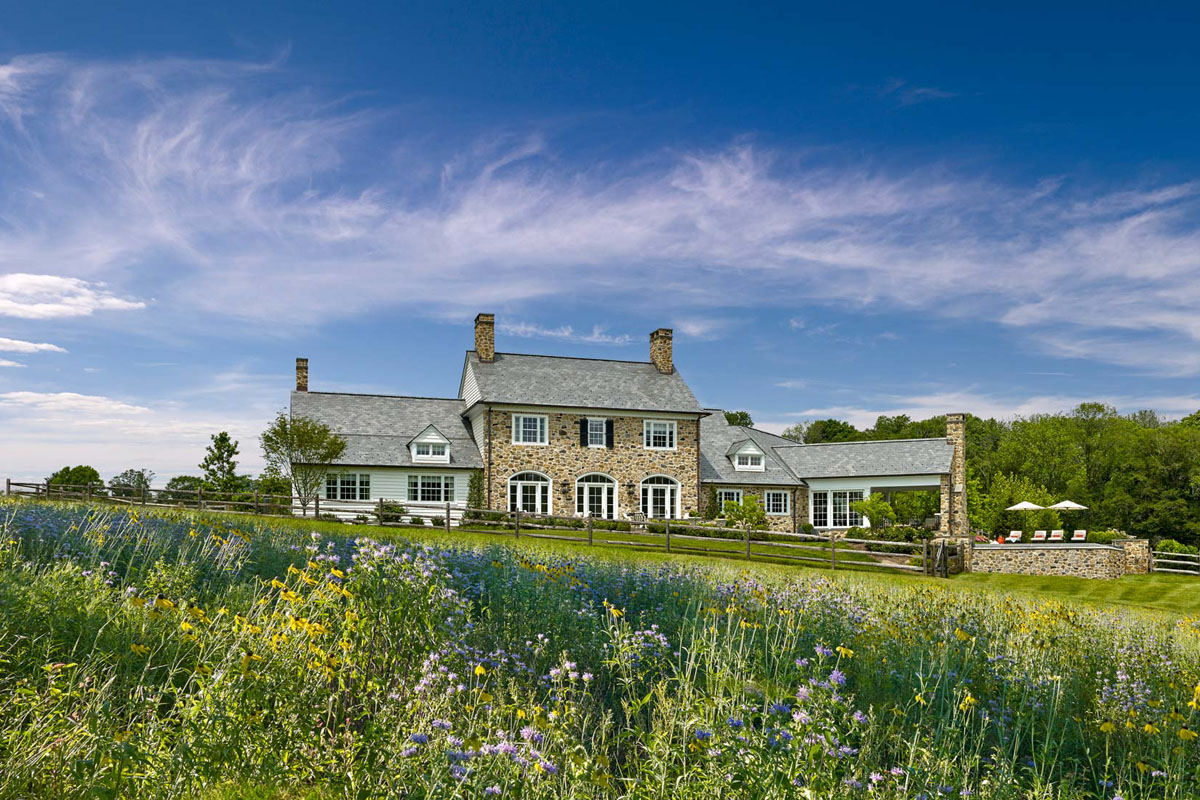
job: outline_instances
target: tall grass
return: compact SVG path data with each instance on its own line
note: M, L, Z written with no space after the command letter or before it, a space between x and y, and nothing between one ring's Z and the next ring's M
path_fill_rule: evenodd
M576 797L1183 798L1196 796L1200 765L1200 624L1049 602L1007 602L928 584L839 583L809 574L770 581L671 564L535 555L499 545L357 540L264 521L14 502L0 507L0 797Z

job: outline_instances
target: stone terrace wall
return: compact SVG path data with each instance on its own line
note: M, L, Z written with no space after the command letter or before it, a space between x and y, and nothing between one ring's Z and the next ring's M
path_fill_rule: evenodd
M1103 579L1121 578L1128 570L1128 547L1093 544L1034 545L1030 544L977 545L972 549L971 572L1037 575L1056 575Z

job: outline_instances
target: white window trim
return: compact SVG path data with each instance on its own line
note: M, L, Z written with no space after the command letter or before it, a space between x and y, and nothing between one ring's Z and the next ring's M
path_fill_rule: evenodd
M608 418L589 417L587 418L588 447L596 449L607 449L607 428ZM600 423L600 428L601 442L597 445L591 441L592 433L591 427L593 423Z
M528 485L545 486L547 490L545 498L546 502L546 510L537 512L521 512L525 513L536 513L548 515L553 515L554 497L554 482L550 476L537 470L525 469L509 476L506 482L506 494L505 507L511 514L511 492L513 485L519 486ZM531 473L547 479L543 481L520 481L514 480L516 475ZM520 488L518 488L518 498L520 495Z
M744 494L743 490L737 489L717 489L717 501L719 505L719 513L723 513L725 502L734 502L738 504L742 503L744 498ZM736 494L737 500L730 500L723 496L727 494Z
M548 415L540 414L533 414L521 412L516 412L511 415L512 420L511 424L512 428L512 444L524 446L548 446L549 442L549 432ZM521 441L518 437L518 432L520 429L518 425L518 420L525 418L538 418L541 422L540 430L544 437L544 441L534 442Z
M372 491L371 480L372 476L370 472L331 472L326 473L324 485L321 492L322 498L331 502L356 502L361 494L363 480L365 477L367 496L366 500L370 500ZM354 476L355 500L341 500L341 479L345 476ZM337 478L338 496L333 498L328 497L329 478Z
M647 475L638 485L638 508L644 512L642 505L642 492L648 481L653 478L666 478L674 484L675 505L674 512L674 516L668 518L675 519L682 519L682 483L676 479L669 475L661 474ZM659 519L653 517L649 514L646 514L647 518L652 519ZM663 484L649 484L652 486L663 486Z
M841 493L847 493L847 511L848 517L856 512L849 509L850 503L858 501L849 499L849 494L858 494L860 499L866 498L871 492L858 488L829 488L831 489L810 490L809 501L809 523L815 527L821 529L843 530L850 527L864 527L869 525L869 520L864 516L860 516L859 522L854 523L851 519L846 526L834 524L834 494ZM817 525L815 521L815 507L814 496L819 494L826 495L826 525Z
M673 420L652 420L648 419L643 421L643 445L645 450L673 451L677 449L678 439L678 428L677 421ZM669 426L671 445L666 447L658 447L650 444L652 437L651 433L652 429L651 426L657 424L664 424Z
M403 481L405 502L410 503L442 503L446 502L457 503L456 498L459 486L459 476L455 474L443 473L423 472L421 473L407 473ZM441 482L441 495L446 499L446 480L452 481L453 486L450 490L448 500L444 499L440 501L416 500L408 499L410 487L409 482L411 478L416 478L418 484L416 488L419 499L421 490L421 478L439 478Z
M775 494L782 495L784 499L783 511L774 512L766 510L767 516L787 516L791 514L791 492L784 490L766 490L764 493L763 504L765 509L769 509L769 496Z
M743 471L760 472L765 471L765 458L762 453L752 452L740 452L735 454L733 460L733 464L735 471ZM738 462L744 457L748 459L758 458L758 465L743 465Z
M448 444L440 442L417 442L412 444L412 461L415 463L450 463L450 448ZM418 455L418 448L423 446L430 447L431 455ZM432 450L435 447L443 447L445 452L441 455L432 455Z
M575 506L576 515L579 515L578 502L578 494L580 485L585 485L584 478L591 476L601 476L611 481L611 484L596 483L589 485L606 487L610 484L613 488L613 497L612 520L620 519L620 483L607 473L596 473L587 473L578 477L575 482L575 495L573 499ZM589 512L585 506L583 514L586 518Z

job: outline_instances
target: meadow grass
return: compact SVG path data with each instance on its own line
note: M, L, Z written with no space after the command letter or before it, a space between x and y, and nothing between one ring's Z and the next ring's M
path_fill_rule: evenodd
M1200 620L1130 607L1106 609L979 582L840 573L586 545L423 530L371 530L331 524L25 502L0 505L0 797L306 798L431 797L1062 798L1188 798L1200 781Z

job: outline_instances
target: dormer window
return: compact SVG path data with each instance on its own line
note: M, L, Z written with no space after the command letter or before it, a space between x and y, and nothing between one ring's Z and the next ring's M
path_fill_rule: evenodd
M762 455L756 454L737 454L736 468L740 470L753 470L757 469L761 470L763 467L763 459Z
M412 461L416 463L438 463L445 464L450 462L450 441L435 427L430 425L409 442Z
M752 440L742 440L731 445L727 451L727 455L736 471L765 471L765 457L763 452Z

